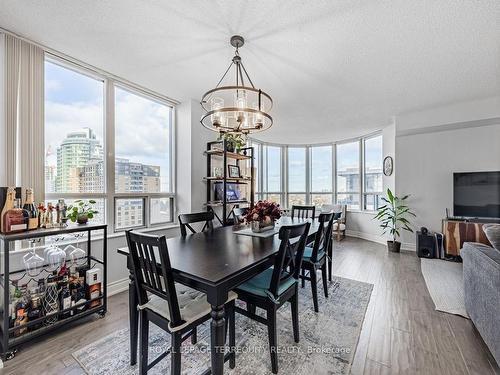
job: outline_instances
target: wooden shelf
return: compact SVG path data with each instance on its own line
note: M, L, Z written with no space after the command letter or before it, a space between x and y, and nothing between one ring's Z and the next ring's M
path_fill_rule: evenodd
M206 181L222 182L226 181L227 182L232 182L242 184L247 184L247 183L252 180L249 178L230 178L228 177L224 179L223 177L203 177L203 180Z
M249 201L245 199L246 200L235 200L227 201L226 204L247 204L251 203ZM223 202L221 201L211 201L204 204L207 206L213 207L218 206L223 206Z
M233 152L226 152L227 158L229 158L239 160L246 160L251 159L251 156L247 155L245 155ZM207 155L214 155L223 156L225 152L221 149L211 149L213 150L205 151L204 154Z

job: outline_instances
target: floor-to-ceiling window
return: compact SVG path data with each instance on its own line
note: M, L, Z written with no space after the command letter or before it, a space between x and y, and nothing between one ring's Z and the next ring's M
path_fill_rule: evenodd
M310 171L311 169L310 178L310 203L318 207L320 207L325 204L333 204L333 149L332 145L327 145L325 146L316 146L310 147Z
M291 207L293 205L305 205L307 200L307 192L306 186L307 182L306 159L306 147L287 147L287 160L288 190L287 188L288 196L288 203L287 207Z
M378 207L383 189L382 178L382 137L379 133L349 141L329 144L305 146L270 145L254 140L250 141L256 151L255 162L258 178L256 193L256 199L267 199L276 201L286 208L296 205L314 205L319 208L324 205L336 203L347 205L349 210L375 211Z
M154 95L127 86L107 77L65 61L49 57L45 64L45 170L46 201L64 198L69 205L77 199L94 199L99 213L93 220L111 224L115 230L136 227L145 227L173 221L172 144L172 105Z
M336 201L340 204L346 204L349 209L360 209L360 192L361 188L360 181L360 141L353 141L355 142L341 143L336 145L336 190L337 194Z

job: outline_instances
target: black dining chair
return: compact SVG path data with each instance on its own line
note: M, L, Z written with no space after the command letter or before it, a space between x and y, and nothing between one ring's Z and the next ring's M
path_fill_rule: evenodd
M139 302L139 374L143 375L170 353L171 359L171 374L181 375L181 343L196 334L196 327L211 318L211 307L205 294L174 282L165 236L158 236L136 233L127 230L126 235L133 272L134 282ZM148 364L149 340L149 325L150 321L171 335L171 347ZM231 292L226 303L225 309L229 327L226 328L226 335L229 330L229 342L230 348L234 348L235 342L235 300L237 296L234 292ZM235 368L235 355L234 351L229 354L230 368Z
M214 211L204 211L202 212L193 213L185 214L180 214L178 217L182 237L187 235L187 229L189 229L191 233L196 233L196 230L189 224L200 223L204 223L204 224L201 230L202 232L206 230L213 230Z
M249 208L245 207L245 208L234 207L232 211L233 216L234 224L238 224L244 220L244 218L247 214L249 212Z
M304 281L309 280L311 283L313 302L315 312L319 311L318 306L317 283L317 271L321 268L324 293L325 297L328 298L327 267L327 259L328 249L332 240L332 228L334 220L334 213L321 213L318 218L319 226L312 247L306 246L303 257L301 277L302 281L302 287L306 286ZM309 276L305 273L307 272Z
M294 218L304 219L313 218L315 217L315 206L294 205L292 205L291 213L291 217Z
M266 312L266 319L256 314L254 309L245 310L239 307L235 308L237 312L267 326L268 332L272 369L275 375L278 371L277 344L277 310L287 302L291 302L291 308L294 340L299 343L298 300L298 282L303 254L309 229L311 223L307 222L296 225L281 226L279 233L280 245L274 262L274 266L260 273L237 287L236 291L239 299L245 302L249 306L263 308ZM290 240L299 239L292 244Z

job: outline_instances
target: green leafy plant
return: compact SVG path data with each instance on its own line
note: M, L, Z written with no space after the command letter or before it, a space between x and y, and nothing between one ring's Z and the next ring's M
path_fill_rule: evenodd
M224 139L226 142L226 146L227 150L231 152L236 151L238 154L245 145L247 143L242 134L238 133L221 133L219 136L218 140L220 140Z
M98 211L94 209L94 205L96 204L96 200L89 200L87 201L78 199L80 200L75 200L73 205L68 206L66 217L73 222L79 221L77 222L81 223L88 222L88 219L93 219L94 215L98 213Z
M416 217L416 216L405 203L409 196L409 194L401 198L394 195L390 189L387 189L386 197L381 198L386 204L378 209L378 214L373 218L380 221L380 225L383 230L383 235L389 232L393 239L393 243L397 243L397 238L401 236L402 229L414 233L410 226L410 222L407 217L411 216Z

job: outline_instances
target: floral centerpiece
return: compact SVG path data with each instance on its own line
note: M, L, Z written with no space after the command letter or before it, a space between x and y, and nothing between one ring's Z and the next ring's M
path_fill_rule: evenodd
M263 200L265 201L259 201L254 205L253 209L249 211L245 218L246 221L251 224L252 231L256 232L260 232L274 228L275 221L281 217L281 210L279 204L269 201Z

